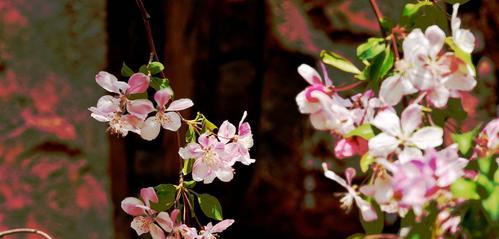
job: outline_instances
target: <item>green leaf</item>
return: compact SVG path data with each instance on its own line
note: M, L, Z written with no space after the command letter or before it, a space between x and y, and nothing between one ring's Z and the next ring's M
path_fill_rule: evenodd
M175 185L171 184L161 184L157 186L156 185L155 190L159 200L158 203L155 203L151 202L151 208L156 211L165 211L169 209L175 203L177 188Z
M125 77L129 77L134 74L134 71L130 68L123 62L121 70L121 75Z
M487 194L488 195L494 191L494 182L490 181L486 176L482 174L478 174L476 178L476 183L482 187L482 188L486 190Z
M375 220L369 222L364 220L361 215L359 216L361 224L366 234L378 234L382 232L383 231L384 223L384 214L380 209L378 205L374 203L372 203L374 208L376 209L376 213L379 217Z
M421 7L428 5L432 6L432 3L428 1L422 1L415 4L411 3L406 4L402 12L402 16L410 18L413 18L417 14Z
M472 68L473 72L477 73L476 72L476 70L474 64L473 65L471 54L469 53L464 52L454 41L452 37L447 37L445 40L445 41L449 47L453 50L454 50L456 56L463 61L469 66Z
M366 153L361 157L360 162L360 167L362 172L367 172L369 168L370 165L374 162L375 162L375 157L372 156L368 153Z
M460 99L450 98L447 104L447 108L437 109L433 109L431 114L434 121L437 125L442 126L443 126L446 119L451 118L455 119L460 125L462 123L464 119L466 119L467 115L463 108L462 109L461 101Z
M386 41L382 38L369 38L367 42L360 45L357 49L357 56L362 60L366 60L371 59L378 55L378 54L382 53L385 48L385 44L384 41Z
M171 92L172 98L173 96L173 92L169 83L168 79L157 77L151 77L151 79L150 86L156 90L156 91L166 89L170 90Z
M477 160L478 166L481 172L486 175L491 175L491 170L495 169L497 171L496 163L494 161L492 155L482 158L480 158Z
M320 52L320 57L325 64L335 67L343 71L355 74L360 74L361 72L355 65L348 60L341 56L335 53L328 51L324 50Z
M209 194L199 194L198 197L198 202L204 214L208 217L217 220L221 220L223 219L222 214L222 209L220 203L217 198Z
M155 62L151 62L147 67L148 70L152 75L157 74L164 70L165 67L164 66L162 63L154 61Z
M348 138L354 136L358 136L368 140L374 137L375 136L373 130L370 123L366 123L362 125L361 125L347 133L348 134L344 135L344 138Z
M148 93L146 92L142 92L144 93L138 93L129 95L128 99L130 100L143 99L148 99Z
M499 218L499 186L496 185L493 191L487 199L482 200L482 205L487 214L490 218L494 222L498 220Z
M477 190L476 184L475 182L467 179L462 178L458 178L451 186L451 191L454 196L458 198L467 199L465 200L476 199L476 200L480 199L480 195L477 193L476 188Z
M378 79L382 79L389 71L393 66L394 62L394 55L389 45L385 49L384 54L381 54L376 57L374 62L373 65L372 72L374 69L374 73L371 74L372 78L376 80Z
M142 65L141 67L140 65L139 72L140 72L147 75L149 74L149 72L147 68L147 65Z
M196 181L192 180L190 181L184 181L183 185L185 186L183 187L190 188L194 188L196 184Z
M439 9L438 7L429 5L426 5L421 7L417 14L414 15L414 27L419 28L424 30L425 29L430 26L434 25L438 25L442 30L448 29L448 23L447 14L446 12Z
M183 174L185 175L189 174L192 170L193 163L195 162L195 159L186 159L185 161L184 159L184 164L182 170Z
M465 155L468 153L472 146L475 137L480 131L481 125L479 125L472 130L468 132L460 134L453 133L451 136L454 142L458 144L459 152L460 150L461 154Z

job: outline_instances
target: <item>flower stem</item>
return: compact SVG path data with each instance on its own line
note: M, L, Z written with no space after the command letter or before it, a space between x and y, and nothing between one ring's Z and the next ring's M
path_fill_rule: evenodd
M4 236L16 234L27 233L31 233L39 235L47 239L54 239L46 233L42 231L36 229L28 228L18 228L16 229L12 229L0 232L0 238L4 237Z
M390 37L391 44L395 58L395 60L399 60L400 59L397 45L397 41L396 36L393 31L393 28L388 37L382 23L384 20L384 18L382 14L376 1L377 0L369 0L378 21L379 26L382 34L384 38Z

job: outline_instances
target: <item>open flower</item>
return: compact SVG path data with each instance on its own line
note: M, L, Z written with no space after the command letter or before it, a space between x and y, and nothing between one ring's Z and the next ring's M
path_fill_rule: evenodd
M203 181L207 184L211 183L215 178L219 178L221 181L226 182L232 180L234 172L233 166L235 162L235 158L228 155L225 151L225 144L217 140L216 136L205 133L199 136L198 143L192 142L185 147L179 149L179 154L184 160L191 159L195 159L192 170L192 176L195 181Z
M101 97L98 101L96 107L90 107L91 115L92 117L101 122L109 122L111 132L126 136L129 131L140 133L139 129L147 115L154 110L152 103L146 99L129 100L127 97L132 94L141 93L147 89L149 84L149 77L141 73L137 73L131 76L128 83L120 81L113 75L107 72L101 71L96 76L96 82L103 88L109 92L116 94L118 96L106 95Z
M157 195L152 187L141 189L140 195L143 200L133 197L128 197L124 199L121 203L121 208L128 214L135 217L131 223L131 226L136 232L139 236L145 233L150 233L153 239L165 239L165 234L163 230L170 232L172 231L172 220L169 215L165 212L161 212L158 214L152 209L150 207L150 202L158 203L158 199ZM172 216L174 214L172 211Z
M369 140L369 150L372 156L377 156L384 157L397 150L399 146L404 146L404 151L410 150L410 154L414 154L414 150L432 148L441 145L443 141L443 131L441 128L433 126L427 126L418 129L422 122L422 115L421 106L416 104L410 104L402 113L401 119L391 110L380 111L371 123L379 129L383 131L382 132ZM403 152L402 155L408 154L408 152Z
M395 63L395 74L385 79L382 83L380 89L379 96L381 101L391 106L398 104L404 95L408 95L417 92L417 89L413 86L411 78L412 77L411 70L412 65L407 60L401 59Z
M161 212L162 217L155 219L160 221L162 227L165 231L169 233L169 235L165 238L168 239L195 239L197 236L197 232L196 228L192 228L187 226L187 225L179 223L177 221L178 214L180 213L180 210L176 209L174 209L169 216L167 212Z
M233 124L228 121L224 121L220 127L217 135L220 141L226 144L226 150L230 156L234 157L236 162L238 161L246 165L248 165L255 162L255 159L250 158L249 150L253 145L253 139L252 135L251 128L248 122L244 122L248 112L245 111L241 120L239 123L238 129L236 135L236 128Z
M196 238L201 239L216 239L215 235L224 231L225 230L234 223L234 219L226 219L222 221L214 225L213 226L211 222L207 224L204 228L205 229L200 232L200 235Z
M488 155L499 154L499 118L496 118L488 123L481 132L478 136L476 141L477 143L475 150L478 154L479 157L484 157Z
M359 196L355 189L351 185L353 177L355 176L355 169L351 168L347 168L345 173L347 181L340 177L332 171L328 169L326 163L323 163L322 166L326 177L336 182L348 190L345 196L341 199L342 207L345 209L349 210L354 202L355 202L361 212L362 216L365 221L369 221L376 220L377 216L375 211L373 207L366 201Z
M173 131L177 131L181 126L181 118L178 112L179 111L189 108L193 106L193 102L189 99L185 98L176 100L170 103L170 104L166 109L166 106L169 101L171 97L169 90L165 89L155 92L154 98L157 104L157 111L156 115L148 118L145 121L140 133L142 138L148 140L152 140L156 138L159 134L161 127L168 130Z

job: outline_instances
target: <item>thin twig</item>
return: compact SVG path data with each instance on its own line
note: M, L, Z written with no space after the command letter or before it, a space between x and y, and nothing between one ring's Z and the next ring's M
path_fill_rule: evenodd
M146 32L147 38L148 43L151 54L154 58L154 60L159 62L159 59L155 45L154 40L152 33L150 21L150 16L146 9L142 0L136 0L136 3L142 16L143 21ZM161 71L160 73L162 78L166 78L165 72Z
M376 1L377 0L369 0L372 8L373 8L375 14L378 21L379 26L383 36L385 39L387 36L387 35L382 24L382 22L384 19L384 18L380 10Z
M0 232L0 238L4 237L4 236L16 234L27 233L31 233L39 235L47 239L54 239L46 233L42 231L36 229L28 228L18 228L16 229L12 229Z

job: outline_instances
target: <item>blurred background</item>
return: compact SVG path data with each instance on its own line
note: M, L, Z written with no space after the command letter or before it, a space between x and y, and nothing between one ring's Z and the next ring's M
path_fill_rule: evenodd
M319 167L322 160L333 158L331 136L312 130L307 117L298 113L294 98L306 85L295 70L302 63L315 65L321 48L332 50L354 60L356 46L371 37L380 35L377 23L367 0L144 0L150 14L158 51L177 97L191 97L196 105L183 116L194 116L198 110L219 126L225 118L234 123L238 122L244 110L248 111L255 138L255 146L250 153L258 161L249 167L237 167L235 179L228 183L198 184L197 191L205 191L218 197L222 203L225 218L236 218L236 223L224 234L223 238L342 238L362 230L355 208L347 214L339 206L339 198L332 193L343 190L337 184L324 178ZM123 138L106 135L106 126L92 119L88 110L104 92L95 82L94 77L99 70L106 70L118 76L123 61L134 69L147 62L149 56L143 23L134 0L0 0L0 195L0 230L21 227L31 227L45 230L57 238L91 239L110 238L137 238L129 226L132 219L119 209L120 201L127 196L136 195L140 188L175 181L178 168L174 135L166 131L154 142L146 142L133 134ZM471 29L477 37L477 45L473 60L478 66L478 87L463 101L468 117L460 127L464 129L476 122L496 116L496 79L499 60L499 14L499 3L494 0L472 0L460 8L463 27ZM406 0L379 0L380 7L386 17L396 22ZM329 74L337 86L353 81L352 77L332 70ZM336 169L356 165L355 160L334 160ZM387 217L387 231L397 231L397 219Z

